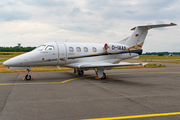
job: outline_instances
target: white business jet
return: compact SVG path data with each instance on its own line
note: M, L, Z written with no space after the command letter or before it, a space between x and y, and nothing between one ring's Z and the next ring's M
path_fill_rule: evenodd
M122 66L144 65L147 63L131 63L121 62L118 64L113 64L122 60L137 57L142 54L142 47L147 34L149 29L154 28L170 26L174 26L177 24L171 23L169 24L150 25L142 26L138 26L131 29L131 30L135 30L134 31L130 37L126 38L119 42L101 44L95 43L67 43L51 42L43 44L38 47L32 51L12 58L8 60L3 63L4 66L8 66L11 69L27 69L28 73L25 77L24 80L33 80L33 79L30 74L30 67L35 66L63 66L67 67L74 68L74 73L78 73L78 75L83 75L85 70L94 69L97 75L96 79L105 79L107 78L105 73L103 72L106 70L110 70L115 67Z

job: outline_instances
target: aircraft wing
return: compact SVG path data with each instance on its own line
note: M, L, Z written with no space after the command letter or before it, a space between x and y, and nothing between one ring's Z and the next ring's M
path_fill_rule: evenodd
M126 62L122 62L118 64L106 63L99 64L95 64L89 63L91 64L85 64L77 65L78 68L92 68L105 67L115 67L124 66L128 66L141 65L145 66L147 63L130 63Z

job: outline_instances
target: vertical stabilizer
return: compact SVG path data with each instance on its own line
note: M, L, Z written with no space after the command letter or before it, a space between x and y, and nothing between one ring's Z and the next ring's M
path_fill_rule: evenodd
M133 47L134 46L142 43L142 45L144 41L148 32L148 30L149 29L145 28L136 27L134 32L132 34L127 40L125 44L130 47Z
M143 45L145 39L149 29L154 28L165 27L170 26L174 26L177 24L171 23L169 24L164 24L154 25L138 26L131 29L131 30L135 30L130 37L126 40L125 45L126 45L131 49L141 49Z

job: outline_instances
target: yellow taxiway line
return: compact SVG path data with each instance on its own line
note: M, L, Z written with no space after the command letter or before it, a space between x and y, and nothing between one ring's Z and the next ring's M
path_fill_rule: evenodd
M101 118L86 119L80 119L83 120L115 120L130 119L141 118L154 117L169 116L176 115L180 115L180 112L174 112L170 113L163 113L151 114L139 115L125 116L115 117Z
M170 73L171 74L176 73L180 74L180 72L135 72L133 73L118 73L106 74L108 75L112 75L125 74L146 74L159 73L165 73L163 74Z
M66 80L59 82L34 82L28 83L30 82L22 83L0 83L0 86L7 85L28 85L43 84L60 84L68 82L79 79L90 77L95 77L93 76L82 76L84 77L79 77ZM180 74L180 72L134 72L132 73L118 73L106 74L109 75L113 75L128 74L145 74L160 73L165 73L163 74L170 73L168 74L176 73Z
M60 83L64 83L74 80L84 78L91 77L89 76L83 76L85 77L81 77L70 79L63 81Z
M32 85L39 84L60 84L68 82L74 80L84 78L91 77L89 76L85 76L83 77L79 77L70 79L60 82L40 82L26 83L28 82L24 83L0 83L0 86L7 85L29 85L32 84L30 85L34 84Z

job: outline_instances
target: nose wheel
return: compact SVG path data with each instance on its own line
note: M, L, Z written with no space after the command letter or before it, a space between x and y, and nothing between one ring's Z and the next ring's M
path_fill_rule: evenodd
M28 75L28 73L25 77L26 80L31 80L31 75Z
M34 80L31 76L30 74L31 70L29 69L27 69L28 72L26 76L24 76L26 77L22 79L24 80Z

